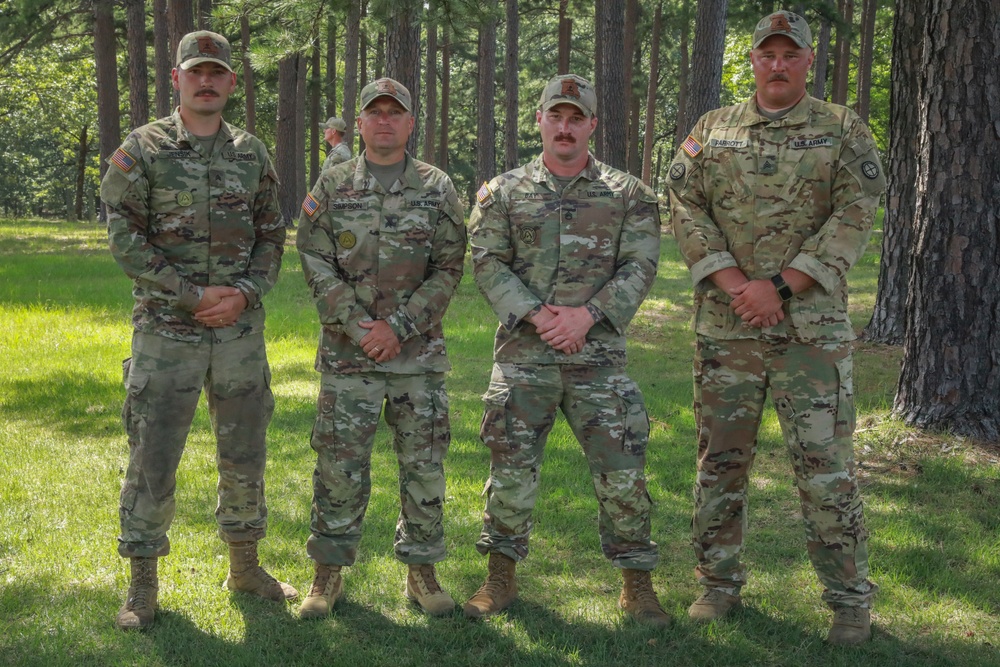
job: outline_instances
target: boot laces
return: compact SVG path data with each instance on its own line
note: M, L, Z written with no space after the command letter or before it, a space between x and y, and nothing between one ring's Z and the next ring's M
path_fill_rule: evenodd
M504 564L491 562L488 566L488 575L486 580L477 593L491 596L496 598L496 595L505 591L507 587Z
M836 623L840 625L855 626L861 627L863 618L863 609L860 607L841 607L836 610L835 619Z
M340 571L328 566L323 567L318 568L311 588L308 595L311 597L325 595L330 582L334 575Z
M427 594L433 594L443 591L436 579L436 575L434 565L420 565L416 570L416 578L421 582L427 590Z

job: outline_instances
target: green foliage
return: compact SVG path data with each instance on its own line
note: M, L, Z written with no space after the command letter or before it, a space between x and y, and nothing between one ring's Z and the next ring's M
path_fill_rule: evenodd
M427 618L402 598L404 568L391 556L398 502L396 462L383 424L373 453L373 492L357 564L345 571L346 594L329 620L301 623L290 608L227 593L221 586L228 562L215 530L215 450L205 406L199 408L179 473L171 555L161 560L160 612L149 633L119 633L111 622L127 587L127 565L116 553L117 501L128 451L119 416L123 396L120 363L129 351L130 284L106 251L104 230L78 223L0 219L0 357L6 360L0 390L0 663L14 667L220 665L466 666L689 665L974 666L1000 664L996 638L1000 632L1000 525L995 508L1000 499L1000 452L964 441L910 432L889 416L900 353L895 349L859 344L854 377L859 416L856 451L870 529L873 577L882 587L876 599L874 641L855 649L834 649L821 642L831 619L806 556L794 480L773 410L766 411L751 487L750 531L745 555L751 572L744 612L729 620L701 627L688 621L684 612L697 593L688 534L696 443L691 405L691 282L672 239L665 238L657 282L630 329L629 370L644 392L653 423L648 462L649 490L654 501L653 532L662 556L653 579L664 606L676 619L672 627L657 632L625 620L615 606L621 577L601 555L596 531L596 502L584 457L561 417L549 437L530 556L518 569L521 597L508 612L486 622ZM270 428L267 484L270 525L260 553L270 571L304 591L313 571L305 553L315 455L308 445L319 381L313 367L319 325L293 248L289 248L279 284L267 298L269 350L277 408ZM472 548L479 531L489 456L477 437L496 321L467 273L444 321L454 370L448 377L453 439L446 463L448 488L444 527L450 554L438 567L443 585L460 601L475 592L485 573L485 559ZM877 272L877 239L852 274L851 316L858 327L868 319Z
M45 46L32 53L22 52L0 73L0 162L5 166L0 175L0 205L6 212L71 215L81 137L85 134L90 151L85 164L85 197L92 203L98 174L96 111L96 95L92 54L81 50L78 42L62 42Z

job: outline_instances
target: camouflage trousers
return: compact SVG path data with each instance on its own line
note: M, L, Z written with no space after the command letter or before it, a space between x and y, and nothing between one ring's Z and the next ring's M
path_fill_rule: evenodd
M313 477L314 492L311 519L311 535L307 542L307 554L319 564L349 566L355 562L364 517L371 495L371 456L377 424L384 405L385 421L391 430L399 470L398 485L401 504L394 541L395 556L406 564L430 564L442 560L446 553L442 523L445 488L443 461L450 444L448 402L443 373L412 375L370 372L351 374L323 374L311 444L318 457Z
M768 388L771 393L795 475L806 531L807 548L813 566L825 590L822 598L830 605L868 606L876 587L869 579L867 532L855 472L852 438L855 424L851 349L849 343L813 345L753 340L717 340L698 335L694 371L694 409L699 440L692 537L698 563L696 572L700 584L736 595L746 582L746 572L740 560L747 524L748 480L757 449L757 436Z
M220 538L226 542L257 540L265 535L267 511L264 497L265 435L275 406L262 333L222 343L207 339L197 343L184 342L135 331L132 343L132 357L122 364L127 395L121 415L129 441L129 463L121 492L119 553L125 557L166 556L170 548L167 532L175 515L176 474L203 386L217 442L218 504L215 512Z
M599 505L598 521L603 553L616 567L652 571L658 560L657 546L650 538L651 499L648 495L644 471L649 432L649 423L641 391L621 368L578 365L550 365L498 363L494 365L488 392L484 395L485 409L480 438L491 451L491 471L487 484L483 531L476 545L480 553L499 552L517 561L526 558L546 439L555 421L557 408L561 409L586 456Z

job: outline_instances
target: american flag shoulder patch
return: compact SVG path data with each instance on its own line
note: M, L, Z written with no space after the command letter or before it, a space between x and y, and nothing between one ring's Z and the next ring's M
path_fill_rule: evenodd
M316 213L319 208L319 202L308 192L301 206L303 211L311 218Z
M118 148L115 153L111 156L110 161L124 172L127 173L137 164L135 158L122 148Z
M493 203L493 193L488 184L485 180L483 184L477 192L477 197L478 203L481 208L485 208Z
M689 157L692 158L696 157L702 150L702 145L690 135L686 139L682 144L682 148Z

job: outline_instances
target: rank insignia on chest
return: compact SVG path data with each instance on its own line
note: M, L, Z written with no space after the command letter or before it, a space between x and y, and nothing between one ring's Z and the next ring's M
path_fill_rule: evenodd
M338 242L340 246L346 249L352 249L356 244L357 239L353 233L349 231L344 231L339 234L338 238Z
M759 174L764 175L774 175L777 171L777 160L776 156L764 156L760 164Z
M136 160L126 151L122 148L118 148L111 158L111 162L121 169L123 172L127 173L136 165Z
M191 192L185 191L180 191L176 196L176 201L178 205L185 207L190 206L193 202L193 196Z
M478 203L481 208L485 208L493 203L493 193L487 182L484 182L480 189L477 192L477 197Z
M689 135L686 140L682 144L682 148L690 158L694 158L701 152L703 147L699 142Z
M319 210L319 203L309 192L306 196L302 204L302 209L310 218Z
M527 245L532 245L535 241L537 233L535 227L525 227L520 230L519 236L522 242Z

